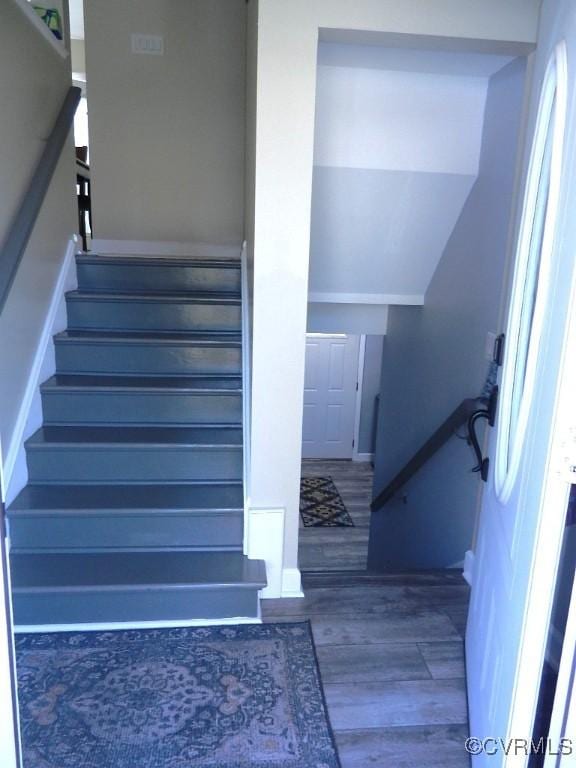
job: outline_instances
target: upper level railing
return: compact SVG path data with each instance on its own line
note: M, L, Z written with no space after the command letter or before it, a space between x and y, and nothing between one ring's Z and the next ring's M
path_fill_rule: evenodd
M403 468L392 480L374 499L371 504L371 510L376 511L382 508L422 467L454 434L456 430L478 413L487 413L482 407L483 401L479 399L465 399L460 404L414 455Z
M35 224L73 122L74 116L81 97L81 88L70 87L47 141L21 204L12 222L0 252L0 313L3 308Z

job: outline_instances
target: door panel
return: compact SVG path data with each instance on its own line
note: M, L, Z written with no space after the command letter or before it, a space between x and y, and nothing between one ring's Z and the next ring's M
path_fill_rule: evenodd
M352 457L358 366L359 340L357 336L343 335L311 334L307 336L306 350L302 456L306 458L348 458Z
M506 346L497 422L490 438L490 471L483 498L475 556L474 576L466 640L466 655L471 736L479 738L530 739L546 638L547 615L550 611L569 486L554 463L560 427L558 420L558 383L564 370L568 321L572 310L576 235L570 214L576 204L576 188L565 170L573 166L576 132L572 119L565 123L573 102L573 72L568 70L567 48L559 34L550 31L550 45L541 46L534 79L542 88L517 249L506 334ZM529 756L521 749L504 750L502 746L491 754L484 751L473 757L473 766L526 766ZM556 26L568 35L568 49L576 55L576 11L567 5L565 23ZM546 196L541 195L541 186L546 184Z

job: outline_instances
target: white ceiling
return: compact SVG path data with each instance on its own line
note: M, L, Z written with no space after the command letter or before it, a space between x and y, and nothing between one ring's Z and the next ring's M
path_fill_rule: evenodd
M69 0L70 24L70 34L73 39L84 39L84 15L83 0Z
M333 43L320 41L318 49L318 63L322 66L330 66L437 74L457 76L489 78L513 60L514 56L472 52L461 52L414 49L368 45Z

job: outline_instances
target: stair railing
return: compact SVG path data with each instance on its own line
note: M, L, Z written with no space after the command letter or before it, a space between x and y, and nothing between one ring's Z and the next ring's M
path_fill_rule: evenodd
M29 184L21 204L14 217L0 251L0 313L3 308L35 224L73 122L74 116L81 97L81 89L71 86L68 91Z
M480 412L486 412L481 406L486 402L480 399L465 399L459 405L412 457L391 481L372 501L371 508L373 512L381 509L432 457L455 433L457 429L466 423L470 425L470 419Z

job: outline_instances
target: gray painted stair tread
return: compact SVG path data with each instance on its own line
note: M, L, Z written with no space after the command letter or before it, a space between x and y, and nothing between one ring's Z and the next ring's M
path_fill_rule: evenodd
M348 587L353 585L364 586L378 585L421 586L425 587L429 586L454 584L467 586L460 569L423 569L416 571L398 571L383 573L361 570L356 571L346 570L315 573L307 572L303 573L302 578L303 586L309 588L332 587Z
M181 446L209 448L214 447L242 447L242 429L218 426L212 427L109 427L43 426L26 441L27 450L76 445L91 445L96 444L114 448L121 446Z
M57 510L61 512L96 511L114 516L119 510L136 513L145 510L200 512L205 511L241 511L243 507L243 491L241 482L228 484L138 485L111 485L107 486L91 485L27 485L12 503L8 510L10 515L53 512Z
M102 291L86 291L74 290L66 293L66 299L72 301L109 302L148 303L162 303L210 305L229 305L238 306L242 303L240 296L234 292L193 292L189 291L180 293L171 291L160 291L150 294L143 292L134 292L126 293Z
M46 554L15 554L11 559L13 589L15 593L91 590L126 588L137 590L163 587L170 589L189 586L206 587L231 586L245 588L263 588L266 584L265 566L263 561L249 559L240 552L125 552L119 553Z
M41 385L41 391L78 390L82 391L93 390L126 390L149 391L206 392L242 392L242 380L240 376L220 376L214 375L184 376L180 377L103 375L88 374L84 375L66 374L56 374Z
M223 258L78 255L78 289L67 293L68 329L54 336L57 373L41 386L44 424L26 443L29 483L9 508L13 541L11 560L15 620L18 625L98 623L258 616L258 592L266 585L265 562L248 560L242 553L244 497L242 479L241 262L225 253Z
M55 335L54 339L56 343L79 343L109 344L113 343L122 344L154 344L202 346L242 347L241 336L238 332L223 331L197 332L189 331L185 333L141 331L87 331L76 330L72 331L63 331Z
M400 606L404 610L435 608L447 605L462 604L467 602L469 591L465 585L417 586L402 586L398 584L375 585L369 592L365 587L354 585L345 589L321 587L306 591L304 598L285 598L274 600L264 600L262 605L267 617L296 615L300 615L304 612L312 612L316 614L349 615L361 610L365 617L375 616L395 610Z
M76 259L77 264L111 265L152 266L176 266L201 268L212 267L219 267L239 270L241 266L240 258L208 257L180 256L136 255L99 255L92 252L88 254L77 254Z

